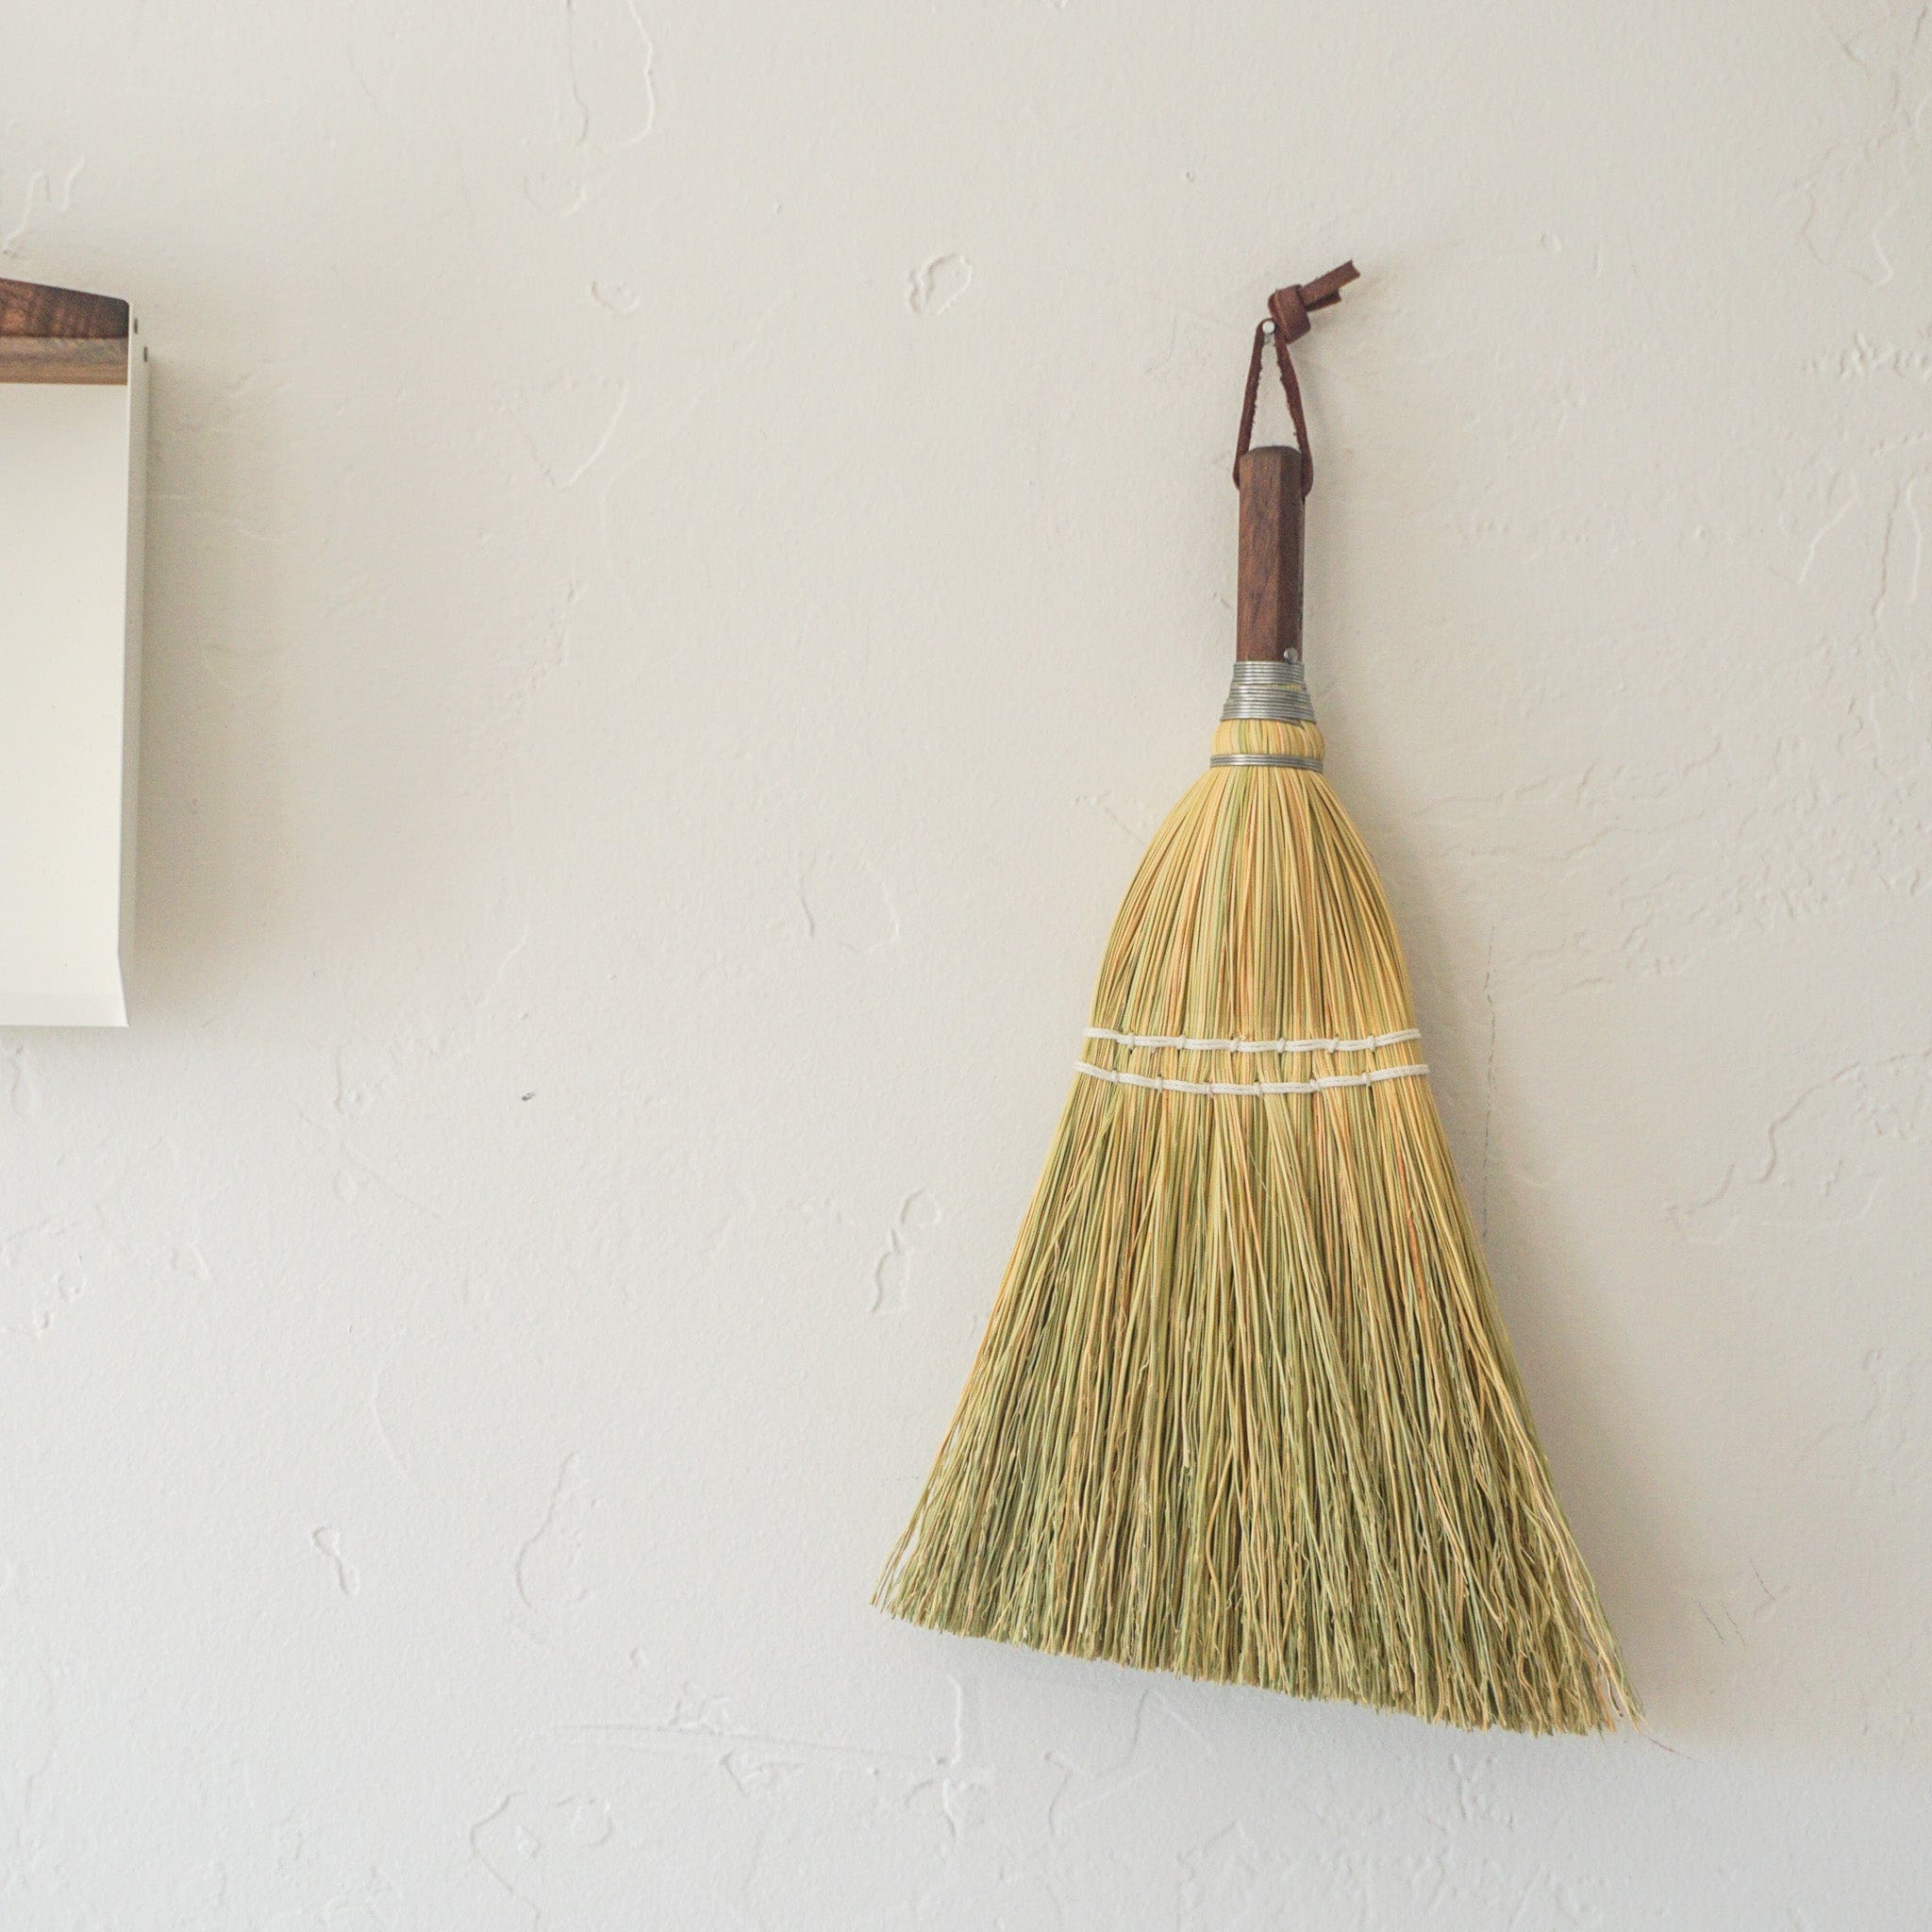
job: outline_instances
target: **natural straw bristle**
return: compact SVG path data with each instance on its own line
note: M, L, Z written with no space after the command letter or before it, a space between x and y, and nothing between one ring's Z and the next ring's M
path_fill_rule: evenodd
M1462 1726L1586 1733L1636 1718L1636 1707L1595 1592L1556 1498L1424 1076L1402 957L1382 891L1357 834L1318 770L1224 765L1198 779L1158 831L1118 915L1100 977L1082 1076L1077 1076L954 1423L877 1593L882 1607L922 1624L1064 1654L1393 1708ZM1224 723L1215 751L1320 756L1313 724ZM1235 1093L1121 1081L1107 1074L1209 1086L1261 1082L1303 1091ZM1256 1051L1256 1041L1374 1041L1388 1034L1407 1039L1347 1048ZM1149 1039L1240 1042L1245 1047L1147 1044Z

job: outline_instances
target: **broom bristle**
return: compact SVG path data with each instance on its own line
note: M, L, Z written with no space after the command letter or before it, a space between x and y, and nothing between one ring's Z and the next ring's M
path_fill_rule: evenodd
M1102 970L1086 1052L954 1423L876 1594L882 1607L922 1624L1059 1653L1389 1707L1463 1726L1584 1733L1637 1717L1614 1642L1554 1492L1424 1073L1405 969L1382 890L1358 836L1319 770L1238 765L1210 768L1165 821L1124 898ZM1242 720L1219 727L1216 752L1321 757L1315 725Z

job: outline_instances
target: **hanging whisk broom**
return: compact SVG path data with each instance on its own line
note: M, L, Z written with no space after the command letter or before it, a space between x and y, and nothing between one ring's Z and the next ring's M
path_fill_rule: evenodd
M1305 287L1277 291L1255 339L1235 467L1241 505L1237 665L1209 765L1154 838L1112 928L1077 1075L956 1417L877 1592L882 1607L915 1623L1059 1653L1393 1708L1460 1725L1577 1733L1636 1717L1613 1640L1552 1487L1426 1081L1404 962L1380 885L1360 839L1327 783L1300 660L1303 502L1312 481L1307 429L1288 346L1357 275L1351 263ZM1300 447L1248 449L1266 337L1270 332Z

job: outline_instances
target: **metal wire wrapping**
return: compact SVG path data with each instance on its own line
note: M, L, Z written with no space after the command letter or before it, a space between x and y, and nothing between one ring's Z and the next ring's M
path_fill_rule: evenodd
M1224 722L1258 720L1290 724L1313 723L1314 716L1299 656L1277 660L1237 661L1229 691L1221 715ZM1216 754L1209 760L1211 766L1262 766L1321 771L1324 763L1318 756L1241 752Z
M1306 684L1302 661L1297 656L1278 660L1237 661L1229 691L1221 715L1224 722L1257 719L1286 723L1313 723L1314 715Z

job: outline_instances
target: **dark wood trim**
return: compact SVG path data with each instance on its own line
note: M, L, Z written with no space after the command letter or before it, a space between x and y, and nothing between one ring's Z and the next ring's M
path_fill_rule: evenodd
M128 343L125 339L14 338L0 336L0 383L97 385L122 385L127 381Z
M0 277L0 383L84 384L117 385L127 381L131 322L129 304L118 298Z
M119 298L0 277L0 337L58 338L125 341L130 333L130 305Z

